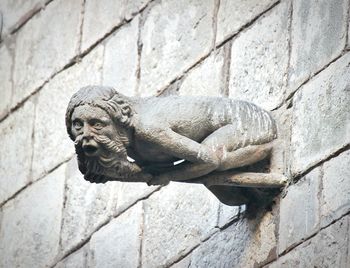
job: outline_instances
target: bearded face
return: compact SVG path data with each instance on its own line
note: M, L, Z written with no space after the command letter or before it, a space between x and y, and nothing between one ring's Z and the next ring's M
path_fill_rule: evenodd
M108 174L113 174L114 177L120 177L121 179L127 177L130 172L131 163L127 159L125 145L128 141L126 133L117 129L116 125L105 111L98 107L96 107L87 104L76 107L72 115L72 134L75 140L75 146L78 157L79 168L89 182L103 183L110 179Z

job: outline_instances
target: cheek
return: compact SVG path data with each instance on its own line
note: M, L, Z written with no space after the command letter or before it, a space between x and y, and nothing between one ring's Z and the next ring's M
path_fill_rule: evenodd
M111 126L107 126L105 127L98 132L101 133L101 134L106 136L110 138L114 137L117 133L117 131Z

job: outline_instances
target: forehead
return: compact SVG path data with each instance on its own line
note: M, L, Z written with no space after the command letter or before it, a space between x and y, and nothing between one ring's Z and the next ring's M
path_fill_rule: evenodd
M93 106L86 104L84 104L84 105L76 107L73 112L72 116L72 120L76 119L77 118L82 119L101 118L109 118L109 115L102 109L98 107Z

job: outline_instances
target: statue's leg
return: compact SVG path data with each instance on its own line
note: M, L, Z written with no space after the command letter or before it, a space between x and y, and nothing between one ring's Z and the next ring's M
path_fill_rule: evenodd
M244 135L237 130L234 125L229 124L217 130L207 137L202 143L212 148L216 148L216 149L220 155L220 166L216 169L221 171L244 166L252 164L264 159L269 155L273 146L272 142L262 144L258 144L250 145L240 148L242 146L249 142Z

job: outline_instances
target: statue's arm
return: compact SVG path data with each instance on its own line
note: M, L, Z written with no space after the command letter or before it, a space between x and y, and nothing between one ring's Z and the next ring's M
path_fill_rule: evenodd
M216 164L218 160L216 153L208 147L184 136L177 133L169 128L165 129L153 128L147 128L139 132L139 135L146 141L152 144L164 152L177 158L186 160L193 163L199 163Z
M199 177L207 174L217 168L219 164L219 159L215 151L205 145L199 143L175 132L169 128L170 129L161 129L157 128L151 129L150 128L140 134L144 140L148 141L161 151L178 158L186 160L187 162L178 167L171 168L170 170L155 176L149 184L165 184L171 180L187 180Z

